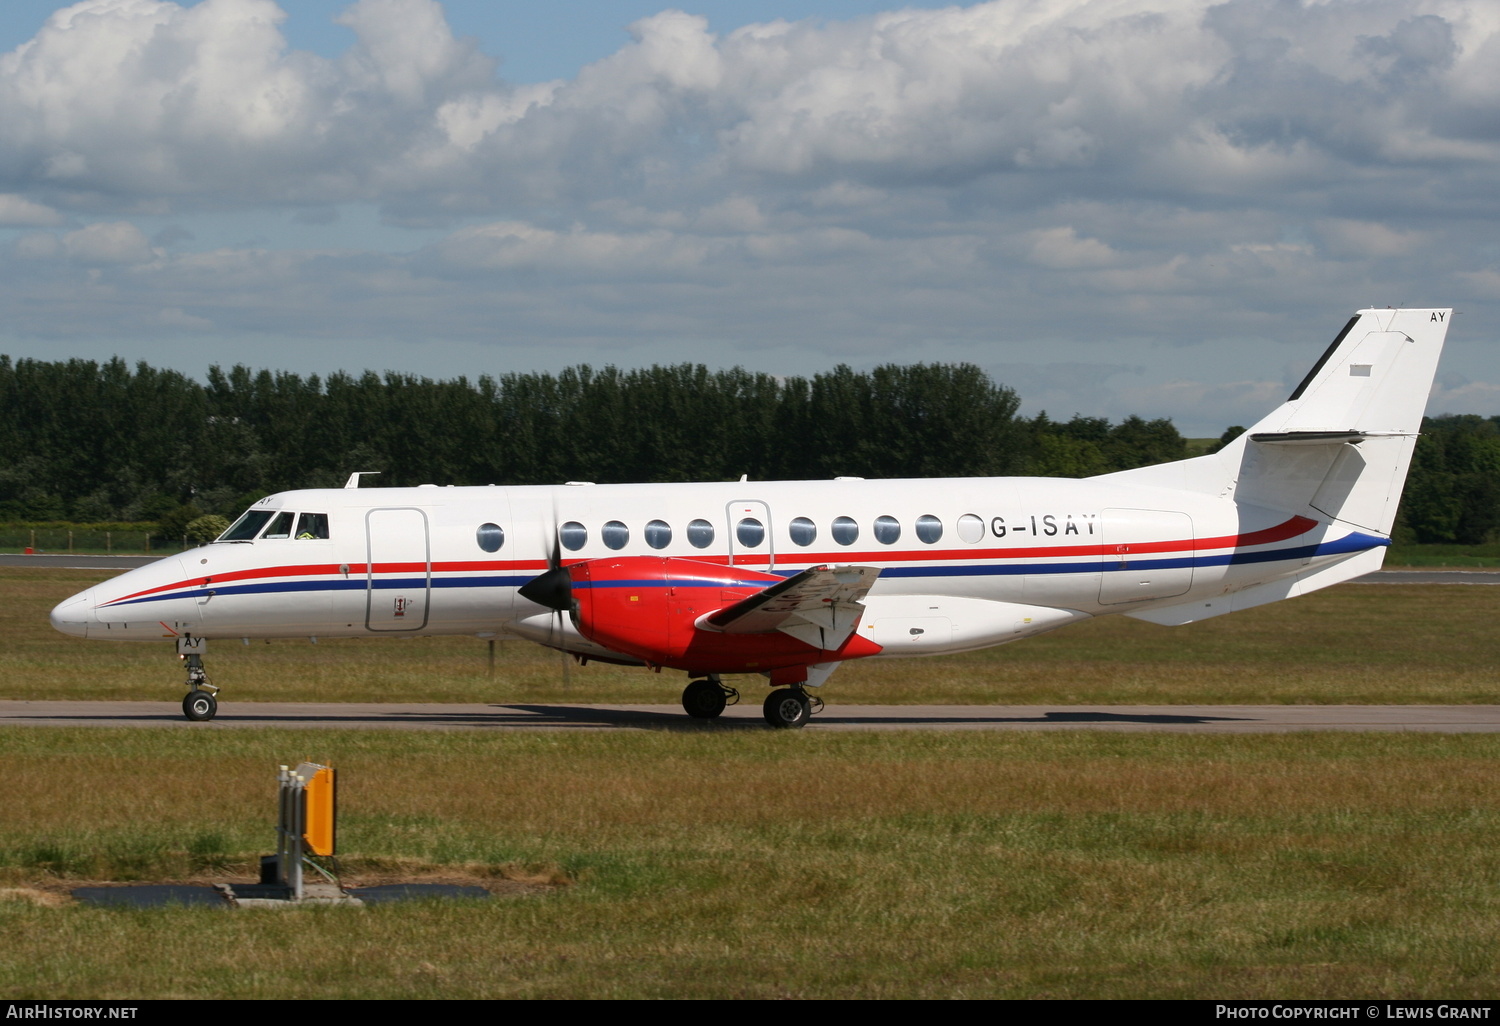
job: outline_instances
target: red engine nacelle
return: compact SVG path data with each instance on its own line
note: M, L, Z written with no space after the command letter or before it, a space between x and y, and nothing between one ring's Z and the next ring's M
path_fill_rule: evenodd
M568 566L578 631L591 640L654 665L701 673L763 672L874 655L882 648L852 633L836 650L822 650L776 630L768 633L727 633L694 626L702 615L729 606L783 580L775 574L681 558L636 556L588 560Z

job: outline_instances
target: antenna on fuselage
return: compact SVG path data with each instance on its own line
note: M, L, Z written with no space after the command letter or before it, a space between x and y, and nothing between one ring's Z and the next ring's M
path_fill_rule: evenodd
M345 489L357 489L359 486L359 479L363 476L376 476L382 472L355 472L350 475L344 486Z

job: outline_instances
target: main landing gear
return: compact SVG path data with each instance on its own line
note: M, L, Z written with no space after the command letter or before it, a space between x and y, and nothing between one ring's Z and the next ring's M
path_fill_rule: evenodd
M220 689L209 682L202 661L202 653L206 646L205 639L184 636L178 639L179 657L184 661L187 671L186 685L189 690L182 703L183 714L189 721L204 722L213 719L217 710L216 696Z
M711 674L705 679L696 679L691 681L684 690L681 701L685 712L692 717L699 719L713 719L718 717L728 705L738 703L740 695L736 689L723 685L718 674Z
M794 729L803 727L813 714L823 709L822 699L808 695L801 684L773 690L767 697L763 705L764 718L771 727L779 729Z
M773 690L763 702L763 716L771 727L779 729L793 729L803 727L812 715L822 710L824 701L807 693L803 682ZM710 720L720 717L727 705L738 703L740 696L737 690L722 683L718 674L710 674L706 678L691 680L682 693L682 706L689 716L697 719Z

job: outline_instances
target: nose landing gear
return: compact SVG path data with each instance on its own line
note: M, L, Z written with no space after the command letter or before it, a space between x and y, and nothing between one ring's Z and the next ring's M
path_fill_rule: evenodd
M206 647L206 639L184 635L179 637L177 643L179 658L184 661L187 671L186 686L189 690L182 703L183 714L189 721L202 722L212 720L217 710L216 696L220 689L209 682L202 661L202 654Z

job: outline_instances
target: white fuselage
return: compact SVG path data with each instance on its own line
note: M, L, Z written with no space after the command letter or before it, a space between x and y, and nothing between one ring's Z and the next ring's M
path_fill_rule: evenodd
M950 652L1003 643L1093 615L1179 606L1306 573L1388 544L1386 539L1337 522L1237 504L1229 498L1099 479L973 479L487 487L350 488L283 492L266 497L254 509L326 514L326 537L283 537L212 543L123 574L59 605L51 618L60 631L93 638L154 640L183 634L204 638L332 637L510 633L551 644L563 630L569 650L608 657L550 610L519 596L518 589L547 569L554 551L564 564L615 556L673 556L787 576L818 564L880 567L859 632L890 656Z

